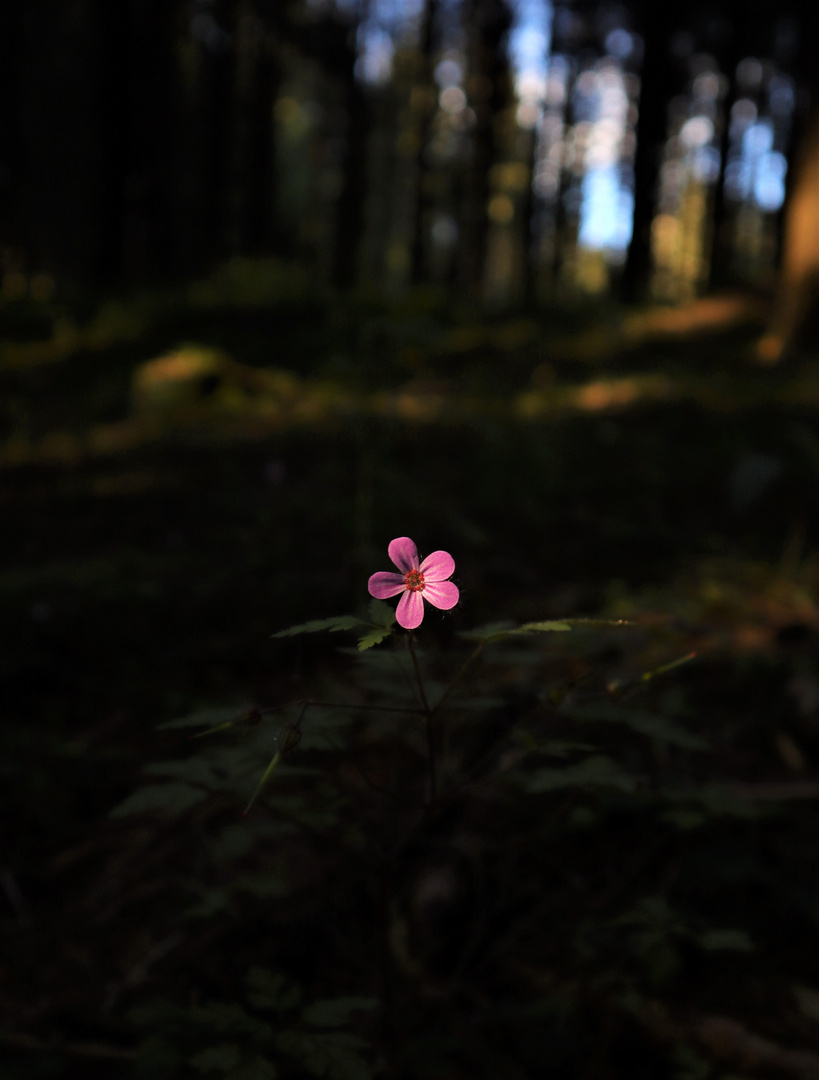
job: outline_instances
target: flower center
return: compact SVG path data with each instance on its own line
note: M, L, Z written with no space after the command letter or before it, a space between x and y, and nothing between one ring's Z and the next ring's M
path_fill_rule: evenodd
M417 569L413 569L406 574L404 579L405 583L405 588L410 591L420 591L424 589L424 575Z

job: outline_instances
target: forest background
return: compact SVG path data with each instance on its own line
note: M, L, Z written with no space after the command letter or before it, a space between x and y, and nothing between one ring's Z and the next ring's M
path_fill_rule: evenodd
M0 1067L4 1077L396 1078L819 1077L819 819L819 462L816 294L819 263L819 8L792 0L673 5L532 0L31 0L0 12L0 505L3 511L0 921ZM368 576L387 567L387 543L404 535L454 556L461 603L450 613L428 612L412 643L367 596ZM331 616L330 625L274 640L279 630ZM278 763L249 813L241 817L273 755Z

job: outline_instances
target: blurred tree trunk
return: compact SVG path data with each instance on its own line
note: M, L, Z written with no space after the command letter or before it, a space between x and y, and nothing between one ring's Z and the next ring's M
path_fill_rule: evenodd
M129 63L121 77L127 78L129 94L128 173L125 182L123 237L123 266L125 279L132 283L146 284L167 278L173 271L173 193L176 180L176 139L179 120L179 76L176 50L183 27L179 3L171 4L164 0L130 0Z
M356 27L352 25L347 28L342 44L339 75L341 79L345 120L344 145L342 160L342 183L336 209L336 226L334 242L333 278L338 287L347 288L355 284L358 275L360 250L364 228L364 207L366 195L366 164L370 121L369 104L355 70L357 56L356 43Z
M253 255L268 253L276 248L275 223L276 188L274 107L280 83L280 73L277 54L278 35L270 33L258 10L258 5L249 0L240 3L236 28L237 72L234 129L234 169L232 203L231 248L242 255Z
M14 175L19 236L30 269L45 269L55 274L64 287L113 284L120 270L122 189L124 184L124 142L128 116L124 51L128 40L123 25L128 9L104 13L93 0L66 5L55 0L33 0L21 6L14 96L3 107L16 110Z
M440 0L424 0L419 46L419 68L417 80L412 92L411 107L418 114L417 131L416 175L412 218L413 235L410 257L410 278L413 284L418 284L426 279L429 264L428 249L433 204L427 157L427 153L436 106L436 98L432 57L435 43L435 28Z
M535 126L527 135L526 150L527 182L523 200L522 213L524 238L523 295L524 302L527 307L535 307L538 297L539 253L536 246L535 237L536 237L538 204L536 199L534 185L538 144L538 130Z
M819 198L819 69L814 54L819 37L819 9L813 4L802 15L799 28L800 54L797 58L796 70L797 80L801 74L809 94L809 106L803 121L794 132L794 151L790 156L786 202L784 208L780 266L771 315L766 333L759 343L758 356L765 363L775 363L793 349L802 347L819 348Z
M512 12L505 0L467 0L465 12L465 27L467 38L467 97L476 117L471 140L471 153L464 175L460 213L457 280L461 288L474 295L480 295L485 270L488 230L487 208L490 194L490 172L497 155L497 127L504 110L510 105L509 67L504 45L506 35L512 23Z
M649 1L640 3L637 13L639 21L638 28L644 39L644 56L640 75L641 81L636 132L636 149L634 167L634 200L633 233L620 283L623 300L634 302L646 297L652 271L651 234L663 149L667 136L667 113L669 101L677 90L676 69L669 51L670 37L676 26L674 20L677 10L674 6Z
M771 316L767 332L759 344L759 357L766 362L776 362L792 348L819 345L819 320L816 313L819 308L819 101L814 93L808 122L795 159L792 163L793 176L784 216L781 263Z
M181 42L182 74L185 90L185 105L179 123L178 177L176 215L176 264L183 275L200 275L228 253L228 235L233 89L235 67L231 31L235 24L235 0L217 0L211 5L197 4Z
M25 241L20 211L20 176L22 129L21 107L12 108L11 103L20 102L20 68L23 62L23 12L20 4L6 4L0 11L0 100L8 104L0 113L0 254L11 260L12 251ZM6 269L12 268L7 260Z
M712 209L712 239L710 257L709 282L710 288L719 288L730 284L732 277L733 248L731 234L732 217L727 211L725 195L725 176L730 144L731 110L737 98L736 70L738 64L744 56L755 55L746 51L746 44L739 25L733 24L728 42L717 58L719 64L729 83L723 104L723 123L720 135L720 170L714 189Z
M731 111L738 98L739 89L736 74L739 62L748 57L766 57L771 55L772 19L764 7L753 12L753 16L749 17L748 0L722 0L719 17L714 20L712 35L716 40L707 42L708 49L715 55L719 68L728 79L728 89L721 104L723 122L720 134L720 154L721 168L714 188L712 214L712 240L710 258L709 284L711 288L725 287L735 283L733 233L734 215L725 197L725 179L730 143Z

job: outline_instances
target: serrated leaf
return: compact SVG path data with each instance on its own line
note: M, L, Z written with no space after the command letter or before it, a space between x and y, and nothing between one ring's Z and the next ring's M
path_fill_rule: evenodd
M575 707L565 713L575 719L582 721L619 723L658 742L692 751L703 751L709 749L709 744L699 736L690 732L674 721L660 714L610 704L602 705Z
M208 1048L201 1052L194 1055L188 1059L188 1063L194 1068L201 1072L216 1071L225 1073L235 1068L239 1063L241 1056L239 1046L232 1043L224 1043Z
M360 638L358 642L358 651L364 651L378 644L392 634L390 628L377 628L370 631Z
M224 1080L275 1080L277 1073L274 1065L265 1059L257 1056L242 1064L228 1075Z
M623 619L612 619L594 618L579 617L562 620L571 628L576 627L602 627L617 628L634 625L629 620Z
M133 814L161 809L181 813L205 799L207 793L202 789L183 783L170 783L159 785L150 785L139 789L127 798L110 812L110 817L121 817Z
M561 620L557 621L538 621L514 626L504 622L496 622L474 630L462 633L460 636L468 639L489 642L517 636L543 632L563 632L571 629L569 621Z
M245 980L248 987L247 1001L255 1008L272 1010L276 1012L285 1012L299 1007L302 999L300 989L289 982L284 974L260 968L253 968L248 973Z
M367 1049L367 1044L361 1039L343 1032L334 1032L310 1034L298 1031L283 1031L276 1038L276 1045L281 1052L299 1062L307 1072L318 1077L325 1077L329 1080L371 1080L371 1070L357 1051Z
M762 816L767 810L727 786L715 783L692 788L672 789L665 792L666 796L671 802L694 804L698 809L715 816L733 817L742 820L751 820Z
M365 624L360 618L353 616L340 616L326 619L314 620L285 629L274 634L272 638L281 638L289 636L295 636L300 634L327 631L333 632L354 629Z
M226 1002L212 1002L188 1010L185 1015L192 1022L217 1031L235 1034L243 1034L262 1039L269 1038L269 1028L266 1023L251 1016L238 1004Z
M302 1015L304 1021L316 1027L339 1027L348 1023L351 1012L362 1010L371 1010L377 1007L377 1001L371 998L361 997L342 997L334 999L321 1000L312 1003L305 1008Z
M368 612L371 620L376 626L389 629L396 623L395 610L382 600L372 599L368 607Z
M517 736L527 749L535 753L558 758L565 758L579 752L592 752L597 748L591 744L559 739L549 740L541 743L528 732L520 731Z
M624 772L613 760L602 755L596 755L576 764L558 769L540 769L524 775L521 782L528 794L539 794L576 788L600 788L616 790L625 793L631 793L637 788L637 778Z
M290 890L290 884L285 874L281 871L269 871L264 873L249 874L236 880L235 885L236 890L242 890L263 898L280 897L288 894Z
M239 705L225 707L202 709L187 715L158 725L156 730L179 729L194 727L215 727L229 722L236 717L241 715L246 706Z

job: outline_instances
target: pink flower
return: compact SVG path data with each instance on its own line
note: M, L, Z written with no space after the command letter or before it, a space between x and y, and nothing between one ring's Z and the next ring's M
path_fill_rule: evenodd
M400 537L391 541L388 548L388 555L401 573L379 572L369 577L368 588L371 595L379 600L402 594L396 610L396 617L399 624L406 629L416 629L424 618L424 599L443 611L450 609L460 600L458 587L447 580L454 572L455 566L452 556L444 551L435 551L420 563L415 543L409 537Z

